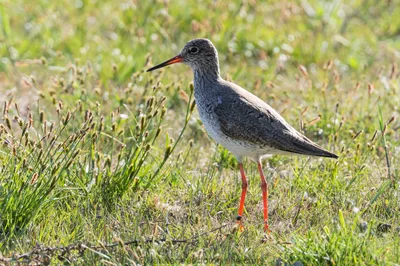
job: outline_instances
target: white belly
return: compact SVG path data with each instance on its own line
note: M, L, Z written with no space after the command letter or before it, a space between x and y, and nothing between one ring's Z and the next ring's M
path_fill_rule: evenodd
M227 149L241 161L241 157L248 157L256 161L268 154L274 154L279 153L279 150L274 149L270 147L261 147L257 145L248 142L244 142L238 141L228 137L221 131L219 123L217 118L206 112L202 108L198 106L199 115L208 134L218 143Z

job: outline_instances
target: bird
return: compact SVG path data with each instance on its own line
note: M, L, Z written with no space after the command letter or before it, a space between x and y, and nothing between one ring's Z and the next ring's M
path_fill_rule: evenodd
M242 184L241 194L236 222L240 230L244 230L242 219L248 184L242 161L246 157L257 163L261 184L263 208L264 231L270 233L268 218L268 185L262 167L262 159L267 156L278 154L297 154L301 155L334 158L338 159L337 155L324 149L299 132L286 122L283 117L268 104L253 94L236 84L223 79L220 75L219 59L217 50L210 40L201 38L191 40L186 44L178 55L147 70L149 72L172 64L181 63L188 65L192 69L194 76L194 96L200 118L207 132L211 138L231 152L237 158Z

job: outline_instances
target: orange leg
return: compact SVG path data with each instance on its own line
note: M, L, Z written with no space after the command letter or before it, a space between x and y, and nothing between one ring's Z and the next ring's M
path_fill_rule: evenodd
M264 224L264 231L268 233L270 232L268 222L268 184L266 181L262 168L261 162L259 160L258 165L258 169L260 174L261 180L262 197L263 203Z
M247 181L244 171L242 163L239 163L240 172L242 181L242 190L240 202L237 219L237 224L239 225L239 229L241 232L244 228L241 222L242 217L243 213L244 205L247 189L248 184Z

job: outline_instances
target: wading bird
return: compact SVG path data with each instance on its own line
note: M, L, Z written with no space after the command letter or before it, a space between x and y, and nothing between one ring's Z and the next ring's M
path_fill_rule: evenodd
M237 85L221 78L219 66L218 53L211 41L204 39L195 39L190 41L185 45L180 54L146 71L152 71L176 63L183 63L191 67L194 74L194 94L200 117L208 134L218 143L223 146L236 156L239 165L242 183L242 190L237 219L239 228L244 229L241 222L247 189L247 181L243 167L242 161L244 157L248 157L257 162L261 181L264 222L264 230L269 232L268 219L268 186L262 168L261 160L265 155L278 154L296 154L334 158L338 158L338 156L322 148L297 131L284 120L273 108L256 96Z

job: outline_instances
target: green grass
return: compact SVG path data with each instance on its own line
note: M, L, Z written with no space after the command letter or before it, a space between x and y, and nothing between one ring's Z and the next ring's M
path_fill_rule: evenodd
M400 93L400 5L399 1L276 1L206 1L15 1L0 2L0 99L2 108L0 119L0 263L32 262L59 264L209 264L287 264L301 262L306 265L395 265L400 263L400 199L399 195L400 133L399 111ZM249 188L244 217L245 232L237 233L234 228L241 186L237 164L233 155L208 138L193 104L190 68L180 65L147 74L146 69L177 54L187 41L197 37L208 37L219 50L222 76L234 81L263 99L283 115L288 122L325 148L339 154L338 160L291 156L274 156L266 160L264 168L270 187L270 238L263 233L261 194L256 165L249 160L245 161L245 170L249 178Z

